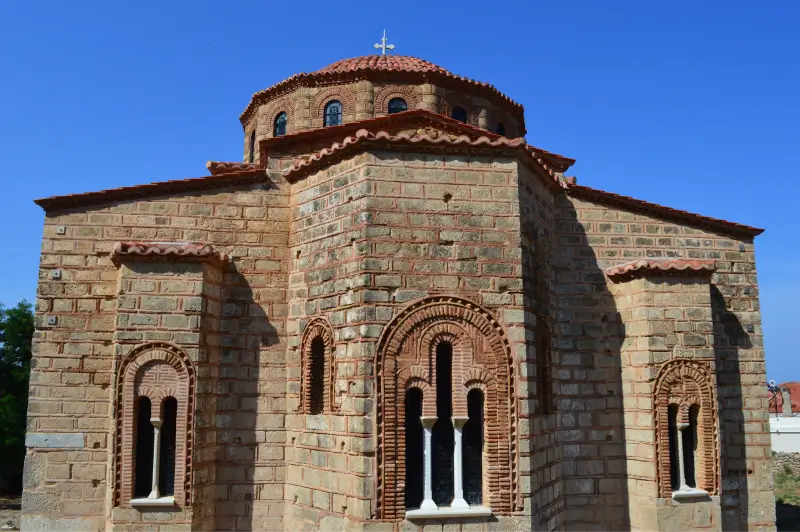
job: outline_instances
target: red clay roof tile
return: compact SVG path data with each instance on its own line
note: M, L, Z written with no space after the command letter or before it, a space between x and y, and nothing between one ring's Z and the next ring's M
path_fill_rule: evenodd
M114 264L119 265L127 260L139 260L143 259L154 260L198 260L203 261L226 262L228 259L227 255L217 252L211 245L199 243L179 242L116 242L113 247L110 256Z
M370 73L389 73L402 74L432 81L441 80L468 84L498 99L521 114L523 110L523 106L502 93L491 84L456 75L432 63L415 57L390 55L371 55L341 60L314 72L296 74L264 90L255 93L246 108L240 116L240 120L243 125L259 105L278 95L289 91L304 84L326 83L359 79Z
M644 275L650 273L668 273L686 275L691 275L710 274L716 270L716 263L712 260L659 259L639 259L617 265L606 269L605 272L607 276L615 280L631 277L637 275Z
M566 180L566 191L570 196L591 201L595 201L609 205L619 207L632 212L640 212L668 220L674 220L695 226L750 237L754 237L764 232L764 229L754 227L737 223L705 216L637 199L576 184Z

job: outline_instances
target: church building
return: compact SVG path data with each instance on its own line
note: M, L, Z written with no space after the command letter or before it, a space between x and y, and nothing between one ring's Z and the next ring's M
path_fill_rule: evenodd
M590 186L567 174L575 159L527 144L524 107L490 84L463 77L422 59L387 54L341 60L315 72L297 74L254 95L242 113L243 162L207 162L208 175L35 200L45 211L30 392L22 529L97 532L263 530L392 532L550 530L775 530L763 340L753 242L762 229L670 208Z

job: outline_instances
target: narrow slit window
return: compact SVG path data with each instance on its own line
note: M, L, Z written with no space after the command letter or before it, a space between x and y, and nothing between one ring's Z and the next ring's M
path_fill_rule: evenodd
M483 461L483 417L484 401L483 392L479 389L474 389L469 392L467 397L468 415L468 420L463 429L463 470L464 494L466 502L471 505L481 505L483 500L483 485L482 481Z
M467 113L465 109L457 106L452 109L451 116L454 119L463 123L467 123Z
M256 133L254 129L250 134L249 151L249 156L248 163L254 163L255 155L256 137Z
M391 114L407 111L408 107L406 101L401 98L392 98L388 104L388 113Z
M336 100L326 103L324 110L324 126L334 126L342 124L342 106L340 102Z
M323 413L324 399L324 393L325 347L323 338L317 337L312 341L311 348L310 372L309 409L309 413L314 415Z
M678 445L679 438L677 420L678 422L678 406L674 404L669 404L668 410L669 453L670 473L670 484L673 491L679 490L680 485L680 465Z
M422 410L422 392L417 388L411 388L406 392L405 407L405 460L406 469L405 496L405 507L411 509L420 507L424 496L423 475L424 468L423 429L421 422Z
M273 135L275 137L286 135L287 123L287 114L284 112L282 112L277 115L274 122Z
M173 496L175 492L176 441L177 401L174 397L169 397L164 400L162 415L163 422L161 430L161 440L159 466L159 491L161 496Z
M436 361L436 398L437 420L433 427L432 440L433 499L437 506L449 506L454 498L454 457L455 439L452 419L452 345L446 342L442 342L437 346Z
M145 397L141 397L137 400L136 407L136 443L134 459L135 459L135 474L134 497L146 497L150 494L152 487L153 455L154 441L154 428L151 422L151 402L149 398Z
M689 410L689 426L681 430L682 435L684 476L686 485L692 488L696 488L695 462L697 447L697 429L699 409L699 405L692 405Z

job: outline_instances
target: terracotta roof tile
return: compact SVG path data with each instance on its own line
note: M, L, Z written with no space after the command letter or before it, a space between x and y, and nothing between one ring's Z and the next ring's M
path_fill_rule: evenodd
M364 129L360 129L352 136L347 136L340 142L336 142L329 148L322 149L308 157L295 159L290 167L283 172L288 181L293 181L326 164L331 160L348 152L356 146L385 143L396 144L436 146L443 146L481 148L479 147L516 149L526 146L523 138L511 139L495 136L494 140L484 135L473 140L468 135L454 135L440 132L436 130L419 129L414 135L402 134L394 135L382 130L374 133Z
M253 163L227 162L209 161L205 164L207 168L212 175L216 175L239 172L248 172L257 171L263 168L259 165Z
M305 84L326 83L359 79L370 73L392 73L418 77L424 80L445 80L468 84L497 98L521 114L523 110L523 106L502 93L491 84L456 75L432 63L415 57L391 55L371 55L341 60L314 72L296 74L264 90L255 93L240 117L242 125L246 122L258 106L272 98Z
M763 233L763 229L705 216L629 197L584 186L565 180L566 190L569 195L577 198L600 202L634 212L640 212L668 220L674 220L694 226L750 237L754 237Z
M716 263L712 260L659 259L638 259L611 267L605 270L606 275L614 280L640 275L644 275L650 273L668 273L686 275L691 275L710 274L716 270Z
M181 194L194 191L262 182L269 183L265 169L258 168L250 170L215 174L204 177L165 181L117 188L85 193L73 194L36 199L34 202L46 211L69 209L89 205L93 205L118 201L128 201L138 198L169 194Z
M227 255L217 252L211 245L199 243L179 242L115 242L109 257L117 265L129 260L139 260L143 259L154 260L171 260L178 259L182 260L224 262L228 260Z
M792 407L792 413L800 413L800 382L786 382L779 385L779 389L788 388L790 395ZM774 396L768 391L770 395L769 402L769 412L772 413L778 414L782 413L783 403L782 393L778 392Z

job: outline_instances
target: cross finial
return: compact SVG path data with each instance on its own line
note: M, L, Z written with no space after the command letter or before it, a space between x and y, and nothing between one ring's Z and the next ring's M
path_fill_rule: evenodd
M383 31L383 36L380 44L374 44L374 48L383 50L381 55L386 55L386 49L392 50L396 47L392 44L386 44L386 39L387 41L386 35L385 28Z

